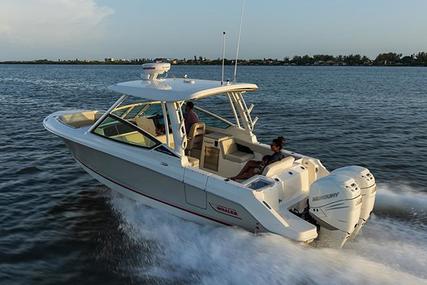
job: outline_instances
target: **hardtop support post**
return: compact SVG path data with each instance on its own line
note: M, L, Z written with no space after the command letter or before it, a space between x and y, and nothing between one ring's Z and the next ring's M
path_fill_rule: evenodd
M166 143L169 148L170 146L170 141L169 134L170 136L169 128L169 124L168 115L166 107L166 102L164 101L162 101L161 104L163 114L165 129L166 139Z
M108 115L118 106L127 98L127 95L122 95L105 113L89 128L88 133L93 131Z
M250 115L247 111L246 105L242 96L241 93L237 92L230 92L232 99L236 106L235 106L239 114L242 121L243 126L248 132L252 132L252 127Z
M167 102L166 104L169 115L171 122L174 140L174 149L175 153L181 157L185 157L185 151L187 144L187 139L184 120L181 109L182 102Z

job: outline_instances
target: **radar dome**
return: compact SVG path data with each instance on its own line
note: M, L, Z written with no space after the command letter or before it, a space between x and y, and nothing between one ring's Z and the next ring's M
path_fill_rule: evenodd
M171 67L171 63L147 63L142 65L143 71L143 78L146 80L153 80L157 79L158 75L164 74L165 73L169 71Z

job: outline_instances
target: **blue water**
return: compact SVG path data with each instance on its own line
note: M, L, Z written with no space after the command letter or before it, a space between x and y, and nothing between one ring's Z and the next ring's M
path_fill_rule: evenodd
M258 284L269 282L276 284L427 284L427 88L427 68L325 67L239 67L239 81L258 83L259 91L246 97L249 102L255 104L253 114L260 117L256 127L258 138L266 143L278 135L286 136L288 149L320 158L329 169L351 164L365 165L375 174L379 187L374 215L358 239L341 250L304 247L270 234L258 236L237 229L194 224L146 207L112 192L86 174L73 160L61 140L43 129L42 119L53 111L76 108L105 109L119 96L106 90L106 86L117 82L137 79L142 70L137 66L0 65L0 112L2 121L0 139L0 284L120 284L156 283L161 284L192 283ZM220 68L213 66L173 66L172 75L211 79L220 77Z

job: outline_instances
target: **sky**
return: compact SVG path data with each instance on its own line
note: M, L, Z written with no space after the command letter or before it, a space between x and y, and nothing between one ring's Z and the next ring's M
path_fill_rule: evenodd
M215 59L221 56L222 32L227 32L226 57L233 58L235 54L242 4L244 0L165 0L161 1L127 0L0 0L0 60L65 59L102 59L106 57L121 58L153 58L157 57L190 58L197 55ZM280 58L308 54L351 54L357 53L373 57L382 52L394 52L409 54L427 50L427 0L246 0L241 38L240 58Z

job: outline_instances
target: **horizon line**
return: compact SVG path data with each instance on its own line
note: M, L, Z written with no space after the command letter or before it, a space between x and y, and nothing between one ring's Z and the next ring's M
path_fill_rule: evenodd
M220 56L214 58L198 55L194 55L189 57L135 57L136 56L125 57L107 56L102 58L76 57L71 57L63 58L59 57L55 59L52 57L41 57L30 59L11 59L1 60L0 62L26 62L43 60L52 61L70 61L77 60L86 61L84 60L93 61L100 61L108 59L121 60L157 60L161 59L166 60L208 60L212 61L220 59L223 60ZM375 60L378 56L383 55L387 55L391 54L398 55L401 57L405 57L407 56L411 57L416 56L422 54L427 54L427 51L420 51L408 54L392 51L385 52L381 52L376 55L375 58L365 55L361 53L335 54L331 53L316 53L296 54L291 56L275 57L243 57L238 59L238 61L261 60L283 60L287 59L291 60L297 57L306 57L304 56L315 57L324 56L339 57L360 56L371 60ZM225 58L225 60L232 61L234 62L235 58Z

